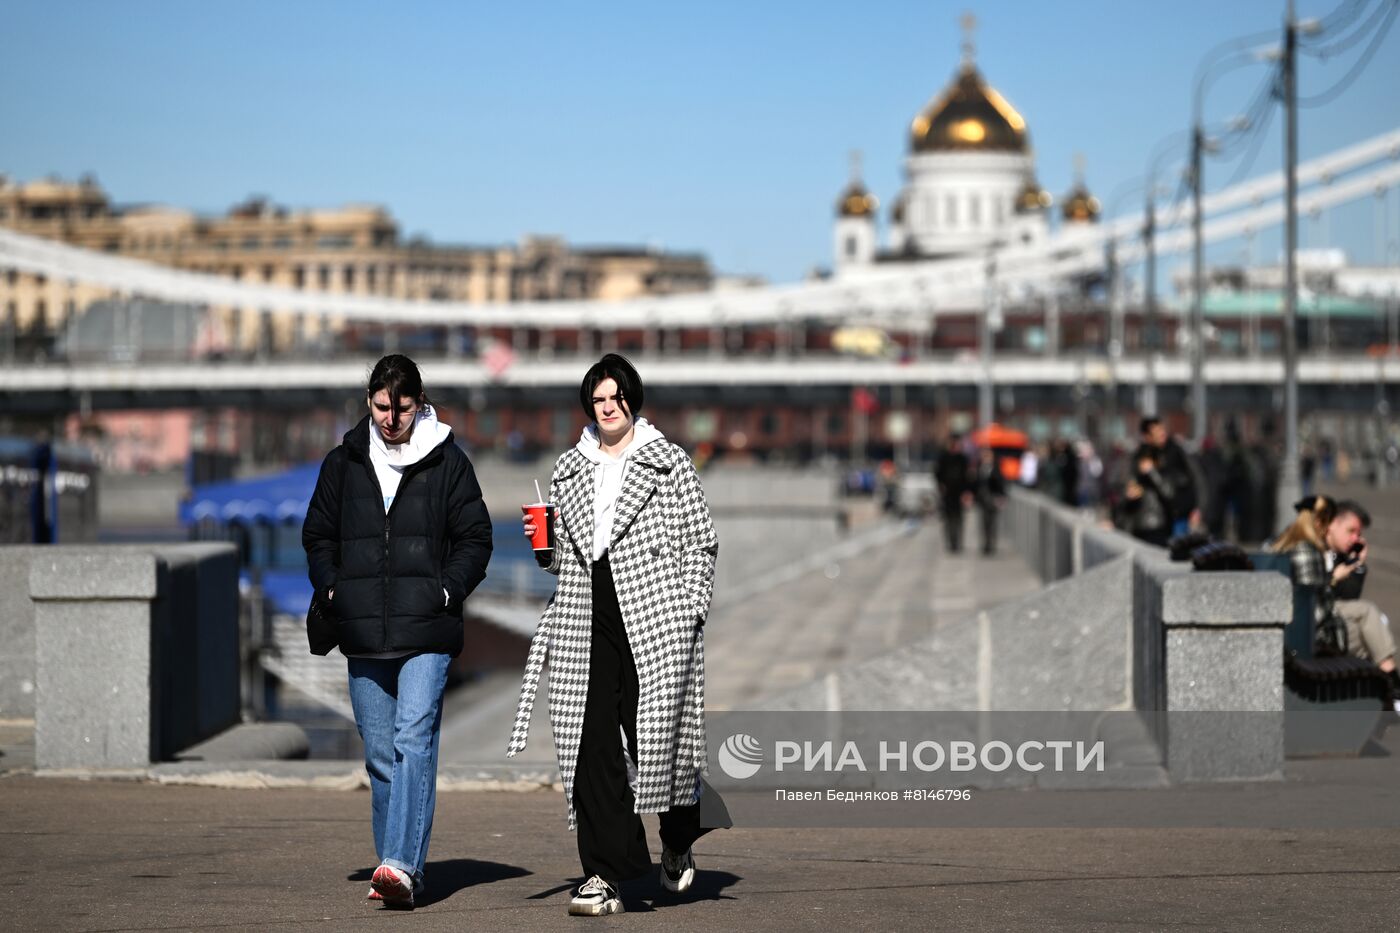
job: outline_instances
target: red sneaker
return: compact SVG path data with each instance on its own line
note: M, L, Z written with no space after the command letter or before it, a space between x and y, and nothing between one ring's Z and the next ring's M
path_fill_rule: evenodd
M371 889L379 894L386 908L410 910L414 908L414 885L407 873L384 863L377 868L371 880Z

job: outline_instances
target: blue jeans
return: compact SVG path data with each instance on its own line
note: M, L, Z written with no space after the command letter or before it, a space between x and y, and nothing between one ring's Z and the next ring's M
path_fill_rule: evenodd
M422 878L433 821L442 702L450 656L442 653L424 653L394 660L348 658L350 698L363 743L372 796L372 820L375 848L380 861L408 873L416 881Z

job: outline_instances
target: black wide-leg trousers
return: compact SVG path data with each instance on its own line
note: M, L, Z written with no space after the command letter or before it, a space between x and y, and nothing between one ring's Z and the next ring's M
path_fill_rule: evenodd
M592 598L593 606L589 685L573 789L578 848L584 879L596 875L613 884L651 872L652 863L642 819L634 810L634 794L628 782L627 760L636 761L636 723L639 689L637 671L625 631L607 554L593 564ZM674 852L684 852L707 830L700 827L699 803L659 813L662 844Z

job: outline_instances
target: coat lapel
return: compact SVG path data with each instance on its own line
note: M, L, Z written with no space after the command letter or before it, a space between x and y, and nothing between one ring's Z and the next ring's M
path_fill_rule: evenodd
M624 476L623 488L620 494L611 532L611 541L616 542L623 537L641 509L673 466L669 443L659 439L647 444L632 454Z
M576 451L571 451L571 456L566 464L562 464L558 481L558 517L585 558L591 561L593 528L593 491L592 472L586 459Z

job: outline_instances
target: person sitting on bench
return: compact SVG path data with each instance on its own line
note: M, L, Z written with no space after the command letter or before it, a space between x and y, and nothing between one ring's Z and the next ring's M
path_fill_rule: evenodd
M1325 537L1324 567L1331 576L1335 612L1345 623L1349 655L1372 661L1391 678L1393 694L1400 693L1400 678L1397 678L1394 639L1389 627L1389 620L1372 601L1361 598L1369 549L1363 533L1370 525L1370 514L1355 500L1343 500L1337 504L1335 515L1328 525Z

